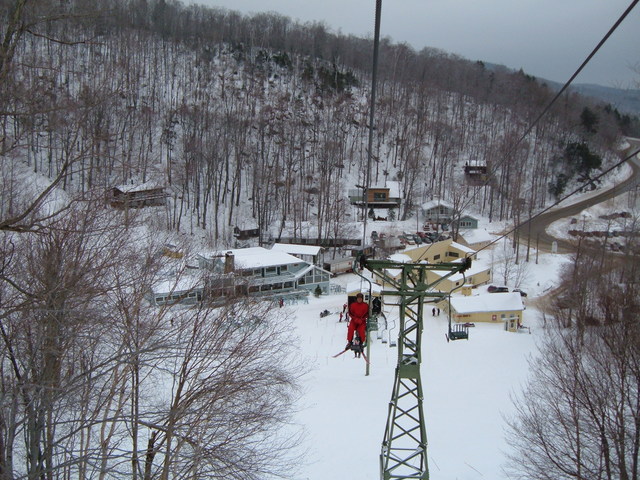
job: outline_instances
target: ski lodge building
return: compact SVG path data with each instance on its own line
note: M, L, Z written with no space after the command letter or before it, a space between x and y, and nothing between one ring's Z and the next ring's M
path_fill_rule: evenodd
M329 293L330 273L314 264L284 252L257 247L196 254L198 274L186 274L179 278L171 278L154 285L150 296L154 304L159 305L180 303L185 305L227 296L276 296L283 299L292 297L299 298L317 292L318 286L323 293Z
M184 274L177 277L168 277L153 286L152 291L149 297L150 302L158 306L163 305L174 305L178 304L185 305L193 305L202 301L204 293L204 283L201 277L197 275Z
M225 281L212 276L216 283L210 284L206 291L207 295L216 296L233 294L242 295L270 295L289 296L302 294L306 295L310 292L315 292L318 287L326 294L329 290L330 273L314 264L284 252L275 250L269 250L262 247L253 247L242 249L234 249L221 252L202 253L197 255L198 263L201 269L227 277Z
M508 293L490 293L467 297L451 297L451 318L456 322L461 323L472 322L470 323L481 322L496 323L500 322L504 323L505 329L511 332L516 332L522 323L524 307L520 293L516 292ZM448 310L449 302L441 302L443 309Z

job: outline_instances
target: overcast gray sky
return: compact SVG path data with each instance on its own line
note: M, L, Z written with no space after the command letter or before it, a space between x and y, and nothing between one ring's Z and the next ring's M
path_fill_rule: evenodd
M394 42L406 42L418 50L425 46L438 48L468 59L501 64L514 69L521 68L529 74L563 83L568 80L592 50L630 4L630 0L382 0L381 35L390 37ZM323 22L333 31L372 37L374 28L375 0L184 0L188 4L194 3L226 8L246 13L273 11L297 20ZM632 71L631 66L640 67L640 6L636 6L575 81L579 83L592 83L623 88L637 87L640 82L640 74Z

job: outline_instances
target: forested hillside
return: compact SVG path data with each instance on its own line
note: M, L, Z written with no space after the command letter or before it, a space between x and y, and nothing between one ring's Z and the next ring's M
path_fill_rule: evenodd
M318 24L300 25L275 14L248 18L226 11L184 6L175 1L113 1L97 5L81 1L39 5L23 11L17 24L5 20L2 65L3 104L1 149L5 166L24 167L51 178L61 174L60 184L72 197L126 183L154 182L167 186L171 197L165 218L167 228L189 232L204 228L216 244L229 244L233 226L250 219L263 230L288 228L298 235L303 221L317 222L321 238L335 236L349 221L347 191L365 180L372 41L335 34ZM420 203L437 197L452 202L458 209L504 219L541 208L571 181L588 179L594 168L612 161L619 134L617 111L591 104L575 94L563 97L523 140L523 134L550 99L553 92L524 73L489 71L482 66L430 48L419 52L384 39L382 45L371 184L382 184L387 180L399 180L404 201L401 218L410 217ZM465 187L462 168L467 161L487 162L492 177L485 187ZM5 182L5 200L25 187ZM6 13L17 2L3 1ZM590 157L575 156L576 148ZM2 208L15 208L5 201Z
M305 391L300 381L308 368L296 348L305 348L292 327L296 319L288 308L274 308L268 297L229 296L198 299L194 285L228 292L225 274L190 267L175 240L180 232L185 243L207 240L212 251L234 246L233 227L257 223L263 243L285 231L297 237L341 238L356 220L347 192L366 183L369 157L373 158L369 186L398 181L403 202L398 216L409 219L424 200L449 200L458 213L478 213L499 220L523 219L578 183L594 189L597 171L617 161L617 142L638 122L574 94L565 95L532 127L554 93L524 72L491 69L430 48L420 51L382 40L375 125L369 125L372 41L333 33L321 24L300 25L274 14L252 17L161 0L0 0L0 351L0 479L172 479L217 478L247 480L293 478L306 464L304 435L291 420ZM568 277L579 300L561 320L568 325L603 318L603 324L637 316L635 263L628 260L629 276L605 265L605 256L577 255ZM144 209L114 208L110 193L122 184L159 186L168 193L166 205ZM603 404L621 424L634 424L616 409L626 401L609 392L591 413L600 422ZM590 416L586 421L593 438L576 428L597 456L610 455L603 430L593 431ZM463 170L468 161L487 165L489 174L484 185L466 185ZM617 447L628 438L611 422L612 448L637 459L637 450ZM556 385L569 385L584 362L576 355ZM195 299L189 308L155 300L155 286L176 301ZM559 395L539 396L533 413L546 412ZM614 337L635 346L637 336L625 332ZM615 474L623 469L603 461L597 466ZM531 442L514 443L528 455ZM577 336L575 345L590 350ZM374 151L367 151L371 131ZM575 403L565 410L573 418Z

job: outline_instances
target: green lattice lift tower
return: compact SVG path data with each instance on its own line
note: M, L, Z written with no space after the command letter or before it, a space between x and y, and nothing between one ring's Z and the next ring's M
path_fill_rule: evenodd
M450 294L434 291L433 287L442 280L454 274L463 272L471 266L471 259L467 258L460 262L434 264L418 263L404 263L385 260L368 259L362 262L363 266L372 273L383 287L386 305L393 304L394 297L399 308L399 322L398 357L394 383L380 458L381 480L429 479L427 460L427 443L423 405L423 394L420 374L421 356L421 336L423 328L424 303L438 301ZM430 271L448 272L430 283L426 274ZM401 271L401 275L388 275L389 270Z

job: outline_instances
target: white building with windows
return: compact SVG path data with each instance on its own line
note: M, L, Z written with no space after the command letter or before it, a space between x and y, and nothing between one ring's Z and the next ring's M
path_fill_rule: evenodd
M317 291L318 287L324 293L328 293L331 273L313 264L285 252L274 250L268 250L262 247L252 247L243 249L236 249L206 253L201 253L197 255L199 265L201 269L219 275L211 276L209 284L205 291L207 295L216 296L233 294L240 295L270 295L287 296L305 294Z

